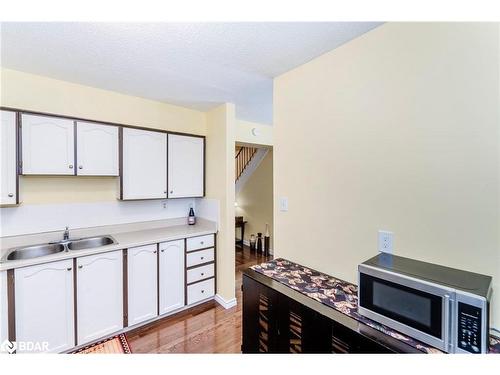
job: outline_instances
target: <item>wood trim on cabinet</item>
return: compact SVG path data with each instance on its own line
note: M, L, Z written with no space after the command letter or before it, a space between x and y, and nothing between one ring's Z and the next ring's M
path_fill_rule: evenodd
M123 325L124 327L128 327L128 249L124 249L122 253L123 255Z
M78 169L77 162L77 120L73 121L74 129L74 161L73 166L74 172L74 176L77 176L77 167Z
M216 295L217 293L217 252L217 233L214 233L214 280L215 285L214 286L214 291Z
M192 250L187 251L186 249L186 253L190 254L191 253L197 252L210 249L214 249L215 252L215 243L214 241L214 245L212 246L202 248L193 250ZM215 241L215 239L213 240Z
M121 125L118 129L119 145L119 199L123 201L123 128Z
M73 258L73 284L74 282L73 289L73 305L74 313L73 311L74 317L74 338L75 346L79 345L78 344L78 324L77 303L77 258Z
M8 314L8 335L9 341L13 342L16 341L15 306L15 269L8 269L7 272L7 292Z
M160 243L157 243L157 265L156 269L157 275L157 316L161 315L160 314L160 250Z
M186 268L187 271L200 267L208 265L213 264L215 263L215 259L212 261L202 263L187 267ZM214 271L215 273L215 268Z
M184 305L187 306L187 238L184 238L184 250L185 248L184 255L184 284L185 288L184 293L185 302Z
M212 277L209 277L201 279L198 280L190 283L185 284L188 286L189 286L199 283L209 280L214 279L214 285L215 285L215 276L210 276ZM215 286L214 286L214 290L215 290Z
M22 169L22 164L21 159L22 161L21 148L21 125L20 113L16 111L16 166L15 171L16 169L16 204L20 204L20 198L19 194L20 190L20 176Z

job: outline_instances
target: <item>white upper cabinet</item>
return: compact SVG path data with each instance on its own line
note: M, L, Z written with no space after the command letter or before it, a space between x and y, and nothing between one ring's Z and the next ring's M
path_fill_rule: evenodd
M122 164L121 178L122 176L121 197L123 200L134 199L144 199L167 198L167 137L166 133L128 128L123 128L122 147Z
M74 305L73 262L72 259L15 269L15 292L16 342L31 342L40 344L47 343L48 347L41 346L34 349L42 351L59 352L67 350L75 346L74 333Z
M115 251L77 258L77 323L78 345L84 344L123 329L123 270L122 251Z
M158 314L158 263L157 244L129 248L127 257L128 295L128 327L156 317Z
M16 113L14 112L1 110L0 115L1 119L0 138L0 176L1 180L0 191L0 204L3 205L14 204L18 203L17 190L17 158L16 154L17 150L16 133Z
M200 197L204 195L204 138L191 136L177 135L168 135L168 198L191 197Z
M74 131L74 121L55 117L22 114L21 120L22 132L22 172L26 175L30 174L39 175L75 175L74 165L75 159L74 140L75 136Z
M118 169L118 156L119 152L118 147L118 127L88 122L82 122L78 121L76 124L77 134L77 175L98 176L116 176L119 174Z
M159 314L161 315L179 309L185 305L185 261L184 240L176 240L174 241L164 242L159 245L160 252L159 257Z

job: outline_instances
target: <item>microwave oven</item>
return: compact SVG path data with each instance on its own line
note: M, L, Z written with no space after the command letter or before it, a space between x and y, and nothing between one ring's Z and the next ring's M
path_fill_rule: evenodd
M492 291L492 277L384 253L380 254L358 265L358 312L364 316L448 353L487 353L489 344L489 307Z

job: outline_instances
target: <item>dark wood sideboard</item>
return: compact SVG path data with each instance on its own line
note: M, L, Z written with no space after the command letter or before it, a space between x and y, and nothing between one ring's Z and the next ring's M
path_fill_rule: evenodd
M243 275L243 330L242 353L423 353L417 349L403 342L361 323L354 319L274 280L251 269L247 269Z

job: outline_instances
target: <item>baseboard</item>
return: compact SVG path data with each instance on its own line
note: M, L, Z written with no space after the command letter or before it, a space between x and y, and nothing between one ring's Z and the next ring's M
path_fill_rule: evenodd
M248 240L244 240L243 242L245 246L251 247L250 246L250 244ZM273 250L271 249L269 249L269 254L272 255L273 255Z
M237 305L237 301L236 298L233 298L229 300L226 300L218 294L216 294L215 297L215 301L220 304L220 305L226 309L232 308L233 307Z

